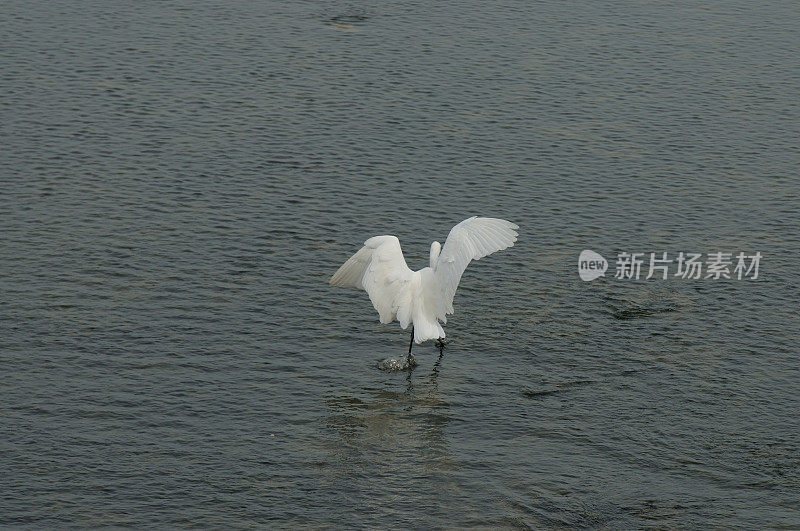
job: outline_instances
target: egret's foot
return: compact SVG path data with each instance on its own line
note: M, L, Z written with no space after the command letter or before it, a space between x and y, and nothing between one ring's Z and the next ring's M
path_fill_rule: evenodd
M440 354L440 358L442 357L445 346L451 341L445 340L444 340L440 338L436 340L435 345L439 350Z
M409 354L406 359L406 363L408 370L413 370L414 367L418 366L417 362L412 354Z

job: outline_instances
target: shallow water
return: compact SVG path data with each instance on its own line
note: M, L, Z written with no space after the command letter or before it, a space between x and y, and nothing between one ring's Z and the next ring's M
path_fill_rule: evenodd
M0 524L10 526L96 526L573 527L800 526L798 236L798 6L787 2L707 4L463 2L456 6L426 2L183 2L133 4L8 2L2 3L0 205L0 469ZM408 336L397 325L381 326L365 293L328 287L330 274L371 235L397 234L412 269L426 266L430 241L444 239L453 224L474 214L508 218L521 226L517 246L470 265L457 294L444 357L430 342L414 349L419 366L411 373L379 370L380 361L406 353ZM618 252L762 252L758 280L579 280L575 265L581 250L594 249L612 261Z

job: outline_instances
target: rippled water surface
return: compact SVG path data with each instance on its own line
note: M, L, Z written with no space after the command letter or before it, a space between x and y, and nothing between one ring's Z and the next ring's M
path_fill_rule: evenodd
M798 5L792 2L434 2L410 1L186 2L52 2L5 0L0 8L0 140L0 524L8 526L397 527L800 527L800 371L798 363L800 235ZM517 246L469 266L445 330L452 341L441 360L431 342L414 348L419 365L412 373L380 371L378 363L407 349L407 334L396 324L380 325L365 293L328 287L330 275L370 235L398 235L411 268L425 267L431 240L443 241L452 225L474 214L508 218L521 226ZM594 249L613 261L619 252L762 252L758 280L579 280L575 264L582 249Z

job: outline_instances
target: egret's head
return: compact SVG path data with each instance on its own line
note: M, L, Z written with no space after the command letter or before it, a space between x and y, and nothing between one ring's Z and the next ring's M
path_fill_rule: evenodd
M430 267L433 268L440 254L441 249L441 245L438 241L434 241L431 245L430 252Z

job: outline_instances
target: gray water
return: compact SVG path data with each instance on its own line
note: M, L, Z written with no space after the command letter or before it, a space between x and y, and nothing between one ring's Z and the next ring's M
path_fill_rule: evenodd
M799 216L800 65L796 2L430 2L414 1L224 2L51 2L7 0L0 7L0 468L0 526L265 527L598 527L603 528L800 527ZM457 294L443 357L430 342L416 347L414 372L382 372L379 362L404 354L409 336L396 323L381 326L365 292L328 287L328 278L370 235L397 234L412 269L427 266L429 242L444 239L452 225L473 214L506 218L520 225L518 245L469 266ZM762 252L759 279L637 280L613 279L614 258L621 252ZM591 248L612 261L610 274L589 284L578 279L577 256Z

